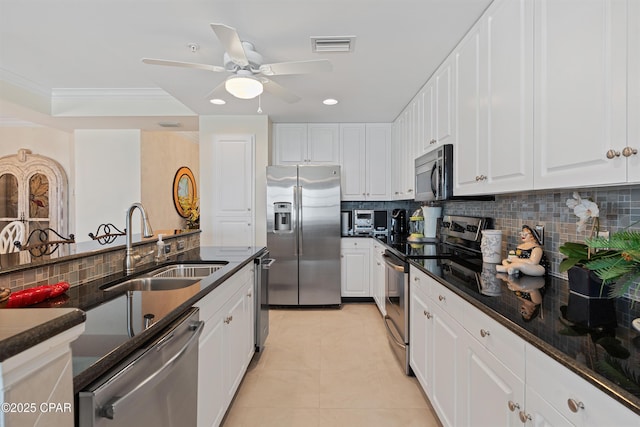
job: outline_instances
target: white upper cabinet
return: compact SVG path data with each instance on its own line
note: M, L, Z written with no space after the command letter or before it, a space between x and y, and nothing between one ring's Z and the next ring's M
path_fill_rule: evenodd
M533 182L533 0L496 0L454 51L456 99L455 104L457 145L454 153L456 174L454 193L458 195L487 194L532 189Z
M636 8L637 0L540 0L535 3L535 84L536 89L535 110L535 160L534 185L535 189L621 183L627 182L628 158L637 165L639 156L624 148L632 144L631 150L640 148L638 141L627 141L627 76L637 84L637 76L628 75L627 59L628 53L628 26L627 7Z
M437 144L444 144L455 143L456 139L455 130L455 115L454 80L453 71L454 63L451 56L443 62L443 63L434 75L434 81L436 101L436 122L435 135Z
M365 152L366 156L366 196L368 200L376 200L381 201L388 200L391 195L391 169L390 165L391 155L391 124L385 123L371 123L366 125L366 148Z
M435 138L435 97L433 80L430 80L423 88L419 95L422 96L422 109L423 115L422 119L423 123L423 139L417 142L417 149L415 155L417 157L429 151L437 142Z
M338 124L277 123L273 125L273 165L319 164L339 164L339 129Z
M633 150L640 151L640 106L640 2L636 1L628 1L628 68L627 125L628 129L627 142L628 152L632 155L627 158L627 169L628 173L627 178L628 182L640 182L640 153L632 154Z

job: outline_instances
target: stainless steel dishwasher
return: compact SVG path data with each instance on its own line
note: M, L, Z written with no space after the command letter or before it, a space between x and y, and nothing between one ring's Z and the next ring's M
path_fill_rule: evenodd
M256 269L256 296L255 300L256 302L255 348L258 353L264 349L265 342L269 332L269 301L268 297L269 275L269 268L276 260L269 258L270 252L266 251L259 257L255 259Z
M385 302L387 314L384 319L389 343L401 365L406 375L412 375L412 371L409 363L409 299L409 266L407 261L402 259L388 250L384 254L385 269L386 273L385 278Z
M182 426L195 426L197 421L198 341L204 322L199 321L199 309L193 308L161 334L79 394L78 399L78 422L80 427L99 427L108 426L129 427L150 426L159 427Z

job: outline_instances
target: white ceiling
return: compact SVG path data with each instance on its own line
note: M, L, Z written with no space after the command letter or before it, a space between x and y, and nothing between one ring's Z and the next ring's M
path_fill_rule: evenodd
M258 100L238 100L226 94L227 105L214 106L206 100L209 92L224 80L228 74L191 69L142 64L141 57L147 57L222 65L224 50L208 24L216 22L236 28L242 40L251 41L267 63L327 58L333 63L333 72L290 76L273 76L273 80L300 96L302 100L292 105L268 94L261 96L262 110L275 122L392 122L492 0L55 0L0 0L0 84L0 116L38 121L64 128L137 126L152 129L163 119L182 122L181 130L197 130L197 115L257 114ZM115 92L123 99L140 101L159 100L148 112L139 109L105 118L95 112L95 99L102 95L113 98ZM351 53L318 54L311 51L310 36L348 36L356 36L355 51ZM11 95L7 87L27 90L45 98L54 113L34 115ZM74 99L74 108L64 112L55 106L67 99ZM327 107L320 102L327 97L339 99L339 105ZM197 43L201 49L192 54L188 43ZM173 105L162 97L163 91L175 98ZM86 111L77 101L87 99ZM176 113L176 99L184 110Z

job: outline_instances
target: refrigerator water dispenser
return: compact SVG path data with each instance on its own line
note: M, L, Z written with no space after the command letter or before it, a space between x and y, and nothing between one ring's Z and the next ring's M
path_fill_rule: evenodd
M274 202L274 232L291 232L291 223L292 203L286 202Z

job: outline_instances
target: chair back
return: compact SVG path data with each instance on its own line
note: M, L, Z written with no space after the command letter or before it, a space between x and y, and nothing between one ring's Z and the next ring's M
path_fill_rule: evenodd
M5 254L15 252L19 252L20 249L15 246L16 241L22 243L25 236L25 227L23 222L19 221L12 221L4 227L0 233L0 254Z

